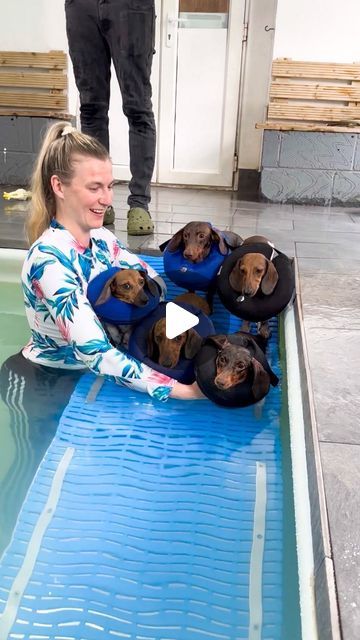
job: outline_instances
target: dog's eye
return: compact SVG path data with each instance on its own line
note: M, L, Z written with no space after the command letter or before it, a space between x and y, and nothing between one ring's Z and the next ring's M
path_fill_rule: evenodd
M223 355L219 355L217 359L219 364L222 365L226 364L226 357Z
M128 290L132 287L131 286L129 283L125 283L122 285L123 289Z
M259 275L262 273L262 269L260 268L256 268L255 271L256 274Z
M206 236L202 233L199 233L198 235L200 239L204 239L205 237Z
M177 335L179 336L176 336L173 340L176 342L181 342L182 338L181 335Z
M139 281L139 285L142 286L143 286L145 281L143 280L145 279L140 279Z

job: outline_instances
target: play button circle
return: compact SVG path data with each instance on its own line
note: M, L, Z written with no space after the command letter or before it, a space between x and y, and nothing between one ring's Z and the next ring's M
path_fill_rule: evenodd
M190 329L199 323L199 318L194 314L184 309L175 303L170 302L166 304L166 336L168 339L172 339L184 332Z

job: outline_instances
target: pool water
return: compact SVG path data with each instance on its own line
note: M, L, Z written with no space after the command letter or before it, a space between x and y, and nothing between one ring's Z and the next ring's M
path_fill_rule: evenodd
M205 401L190 403L172 401L160 406L145 396L107 382L98 390L95 375L83 375L58 425L51 418L51 410L44 401L42 419L46 426L41 440L31 437L32 426L21 411L10 421L8 405L0 403L1 432L0 503L1 523L0 552L5 551L0 563L0 638L27 638L87 640L115 637L151 640L192 640L196 638L223 640L297 640L301 638L289 440L286 407L280 388L272 389L263 406L229 411ZM19 350L29 336L19 282L20 257L1 259L0 306L0 363ZM54 486L54 479L61 465L67 465L52 520L39 533ZM23 598L11 625L8 621L16 575ZM271 364L277 373L282 375L277 340L270 347ZM27 583L21 573L31 560L33 568ZM36 529L41 545L36 553L32 533Z

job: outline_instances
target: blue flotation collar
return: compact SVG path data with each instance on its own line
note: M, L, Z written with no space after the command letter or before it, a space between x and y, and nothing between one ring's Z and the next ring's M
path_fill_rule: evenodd
M104 271L95 277L88 283L87 296L95 312L100 319L106 322L119 325L130 325L135 324L151 313L158 306L160 298L160 292L157 285L158 294L154 295L150 292L149 288L145 285L145 291L148 297L148 302L143 306L139 307L132 304L121 301L112 296L105 302L100 304L95 304L100 295L107 281L119 271L123 269L117 267L113 267Z
M176 284L184 289L193 290L207 291L210 285L215 279L220 268L226 256L221 253L217 243L213 243L209 255L201 263L194 263L184 258L182 249L178 249L172 252L166 247L164 253L164 270L169 279ZM227 256L232 251L229 248Z
M165 368L148 357L147 352L147 347L148 337L154 324L161 318L166 317L166 302L161 302L155 310L133 329L129 341L128 350L131 355L152 368L185 384L190 384L195 381L194 360L189 360L184 357L180 357L179 361L175 368ZM181 302L177 305L198 316L199 322L194 328L200 337L204 338L215 333L214 325L208 316L195 306Z

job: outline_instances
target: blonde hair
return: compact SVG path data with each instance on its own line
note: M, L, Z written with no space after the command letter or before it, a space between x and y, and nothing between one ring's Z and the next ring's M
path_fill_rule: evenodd
M28 238L30 245L41 236L41 235L49 226L56 213L56 204L55 197L51 184L51 176L56 175L65 185L70 183L74 173L73 158L74 154L104 159L110 158L107 149L98 141L94 138L78 131L66 122L57 122L49 127L44 138L35 166L31 183L31 189L32 195L30 213L26 226Z

